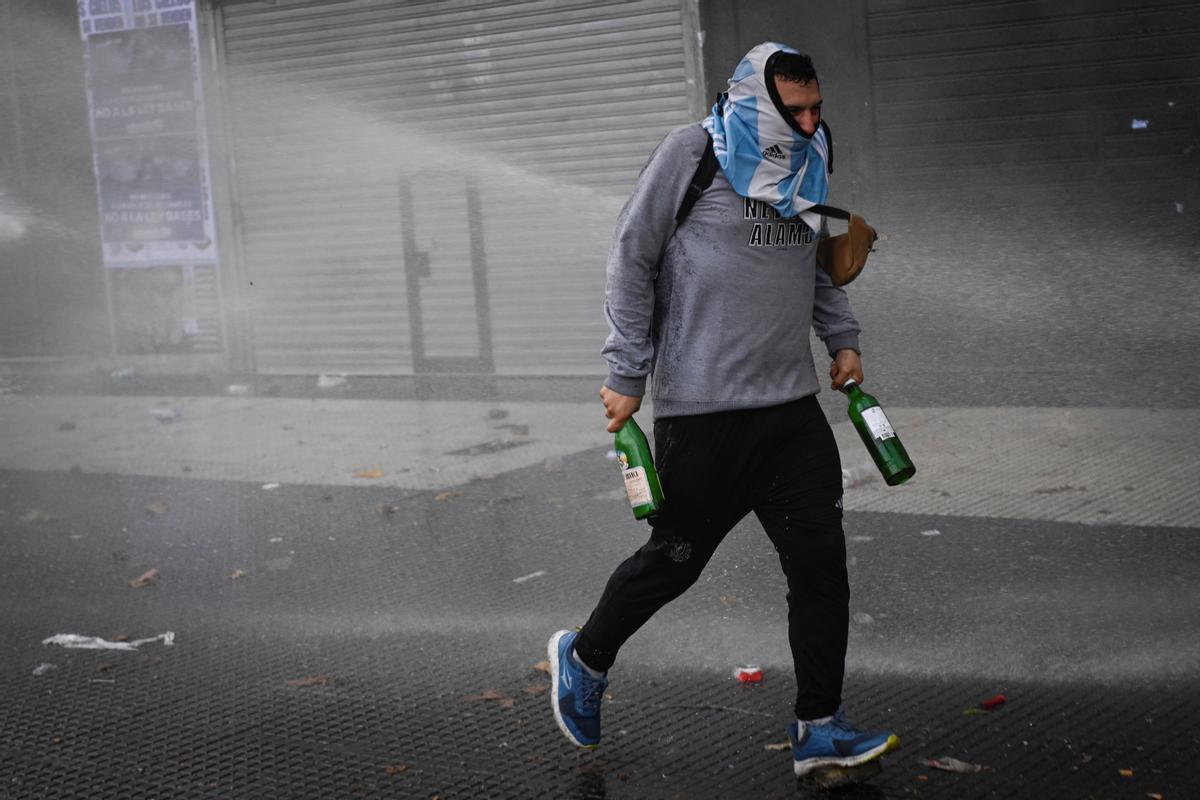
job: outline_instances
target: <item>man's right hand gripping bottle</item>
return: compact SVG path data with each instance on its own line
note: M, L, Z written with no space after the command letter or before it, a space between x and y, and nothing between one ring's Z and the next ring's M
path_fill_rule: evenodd
M615 450L623 475L627 494L635 519L645 519L659 512L664 498L657 473L653 465L651 451L645 435L632 417L615 434Z
M849 398L848 415L887 484L893 486L902 484L915 474L915 467L885 413L873 396L864 392L854 379L846 380L841 389Z

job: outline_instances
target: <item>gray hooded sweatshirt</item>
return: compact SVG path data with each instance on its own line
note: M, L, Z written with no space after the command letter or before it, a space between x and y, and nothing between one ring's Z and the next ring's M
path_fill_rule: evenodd
M650 374L655 418L777 405L820 392L809 343L810 327L822 339L831 357L844 348L859 350L859 328L845 295L815 263L817 236L798 218L782 219L769 204L737 195L720 169L677 230L674 218L704 150L709 134L697 123L674 129L652 154L619 218L608 262L605 313L611 331L602 351L610 369L605 385L621 394L643 397Z

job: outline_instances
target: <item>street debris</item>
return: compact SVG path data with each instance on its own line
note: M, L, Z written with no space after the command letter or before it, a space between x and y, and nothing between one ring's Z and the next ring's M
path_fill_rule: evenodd
M1143 119L1133 118L1131 128L1135 130L1143 130L1148 128L1149 124L1149 119Z
M153 407L148 410L149 414L160 422L166 424L176 422L182 418L182 413L178 408L160 407Z
M410 767L406 764L400 764L396 765L388 765L384 767L385 772L390 776L406 772Z
M551 666L548 660L543 660L536 663L533 667L534 670L550 674L551 670Z
M285 556L280 558L270 559L265 562L266 567L272 571L285 571L290 569L293 563L292 557Z
M373 479L382 478L385 474L383 470L375 469L370 470L361 470L353 473L353 478L364 479Z
M261 488L268 491L274 490L280 488L281 484L279 483L274 482L270 483L263 484Z
M236 569L229 577L229 580L238 580L246 576L247 573L240 569Z
M549 574L544 570L540 570L514 579L513 580L514 583L524 583L535 578Z
M740 605L741 601L738 597L730 595L720 595L719 600L724 607L729 608L734 608Z
M434 499L438 502L443 502L451 498L456 497L461 495L461 492L449 491L445 491L436 495Z
M41 676L57 668L55 664L46 662L44 662L35 667L32 673L35 676Z
M277 536L275 537L270 537L268 540L269 543L276 544L283 542L283 537Z
M877 468L870 462L859 463L842 469L842 483L843 489L852 488L865 485L874 482L878 472Z
M855 612L853 615L853 620L856 624L863 625L872 625L875 621L871 614L863 612Z
M934 529L927 530L921 531L921 535L928 537L940 536L941 534L940 530Z
M385 503L378 505L378 512L386 516L387 515L391 515L401 511L401 506L394 504L389 504Z
M746 684L754 684L761 683L764 677L763 672L760 666L756 664L749 664L735 667L733 671L733 676L739 683Z
M786 751L791 749L791 744L789 740L784 742L774 743L765 745L765 750L770 751Z
M488 411L488 418L494 420L506 419L509 415L509 411L502 409L495 408Z
M531 695L539 695L544 693L550 689L549 684L537 684L524 687L522 691L524 694Z
M111 640L106 640L100 637L75 634L59 634L43 640L42 645L54 644L73 649L86 649L132 651L144 644L160 641L166 646L173 646L175 633L169 631L155 636L131 641Z
M1001 694L998 694L984 701L979 704L981 709L989 711L993 710L1006 703L1007 699L1005 695Z
M347 378L343 375L323 374L318 377L317 386L321 389L330 389L342 386L347 383Z
M1123 777L1129 778L1134 777L1134 770L1130 768L1123 768L1118 770L1119 775Z
M47 512L36 509L32 509L20 518L20 522L31 523L42 523L55 521L57 518Z
M135 368L131 367L124 367L113 371L111 374L111 378L118 380L130 380L137 377L137 372Z
M943 756L938 758L923 760L919 763L926 766L945 771L962 774L969 774L976 773L991 769L992 768L978 764L966 762L949 756Z
M168 504L162 500L155 500L145 506L145 509L147 513L153 516L160 516L166 513L169 509Z
M466 702L473 702L495 700L500 707L506 709L512 709L515 704L515 699L509 697L500 691L493 689L488 689L476 695L470 695L463 698Z
M57 430L61 432L72 431L77 429L76 423L67 421L62 423L57 426Z
M862 543L873 541L873 537L867 536L858 535L849 537L849 541L856 542L864 542Z
M293 687L304 688L315 686L326 686L330 680L329 676L321 675L306 678L287 680L286 684Z
M1174 204L1177 213L1183 214L1185 209L1184 203L1176 201Z
M132 588L143 588L156 583L158 579L159 573L158 568L152 568L140 576L134 579L128 581L128 585Z
M227 387L227 394L231 396L247 396L250 392L250 388L248 385L238 384L232 384Z

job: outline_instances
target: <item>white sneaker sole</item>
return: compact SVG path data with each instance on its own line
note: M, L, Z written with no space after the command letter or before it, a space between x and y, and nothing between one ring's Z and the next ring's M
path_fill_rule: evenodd
M794 772L797 778L819 769L830 767L854 767L877 759L899 747L899 738L893 733L884 743L871 750L857 756L839 758L834 757L815 759L807 759L800 762L794 761Z
M569 730L562 716L558 701L557 690L560 678L559 659L559 642L563 636L572 632L568 630L561 630L552 636L548 645L548 659L550 666L551 685L550 690L550 701L555 720L560 730L575 746L585 749L597 749L598 744L587 744L579 741Z

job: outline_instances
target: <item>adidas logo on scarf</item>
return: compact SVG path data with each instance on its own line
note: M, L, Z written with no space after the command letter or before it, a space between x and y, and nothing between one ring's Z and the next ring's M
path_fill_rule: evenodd
M779 160L785 160L787 157L787 153L777 144L769 147L763 150L762 153L763 157Z

